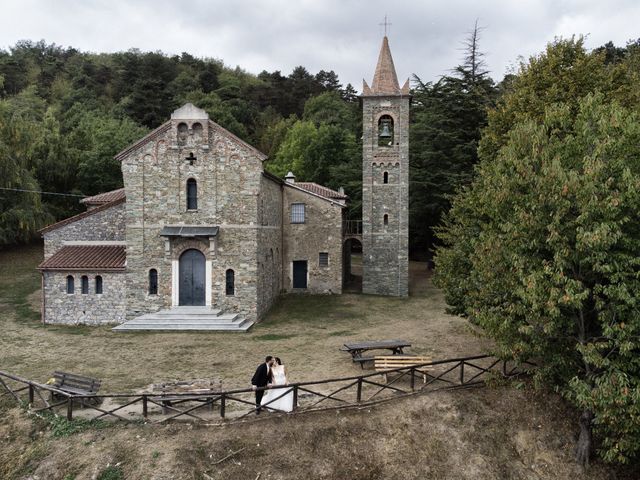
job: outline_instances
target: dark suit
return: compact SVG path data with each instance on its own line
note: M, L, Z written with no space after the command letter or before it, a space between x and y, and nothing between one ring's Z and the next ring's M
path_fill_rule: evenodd
M257 367L256 371L251 381L252 385L253 385L259 388L267 386L272 380L272 375L271 370L265 362ZM255 394L256 402L256 407L259 412L260 406L262 398L264 394L264 390L256 390Z

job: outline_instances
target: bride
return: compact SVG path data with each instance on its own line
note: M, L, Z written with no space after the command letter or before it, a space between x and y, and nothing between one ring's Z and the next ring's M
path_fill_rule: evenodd
M291 412L293 409L293 389L279 388L273 388L274 387L284 385L288 385L285 366L281 362L280 358L276 357L275 360L275 364L271 367L272 377L272 389L266 390L262 399L261 404L270 410L274 410L286 412Z

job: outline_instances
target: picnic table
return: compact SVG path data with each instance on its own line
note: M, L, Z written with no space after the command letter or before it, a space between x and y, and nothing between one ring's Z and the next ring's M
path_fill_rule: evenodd
M364 353L373 350L390 350L393 355L403 355L404 353L403 348L412 346L407 340L394 339L392 340L366 341L354 343L345 343L341 350L351 354L353 362L359 362L362 368L364 368L364 362L373 362L375 357L362 355Z

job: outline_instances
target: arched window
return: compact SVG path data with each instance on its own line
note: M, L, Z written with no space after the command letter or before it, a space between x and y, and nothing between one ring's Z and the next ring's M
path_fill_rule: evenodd
M383 218L383 222L385 227L388 226L389 218L388 219L388 214L384 214Z
M66 277L66 290L67 294L73 294L74 292L74 277L71 275L70 275Z
M150 269L149 272L149 287L148 291L149 295L157 295L158 293L158 274L156 269Z
M85 275L84 274L81 278L81 293L84 294L88 294L89 292L89 281L87 276Z
M383 174L383 182L384 184L388 184L389 179L389 175L388 172L385 171Z
M177 131L178 143L182 145L186 143L187 138L188 134L188 127L186 123L179 123L177 127Z
M195 179L191 178L187 180L187 210L197 210L197 183Z
M95 277L95 293L98 294L102 294L103 292L103 280L101 276L99 275Z
M385 147L392 146L394 143L394 125L392 117L388 115L384 115L379 118L378 124L378 146Z
M227 270L226 271L226 294L227 296L231 296L235 295L235 275L234 270L230 269L229 269Z

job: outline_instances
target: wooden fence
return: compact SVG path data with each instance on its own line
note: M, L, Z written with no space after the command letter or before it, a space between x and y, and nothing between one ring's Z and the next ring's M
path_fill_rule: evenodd
M12 396L18 403L26 402L32 412L51 411L58 414L66 412L66 419L71 420L76 416L88 419L108 418L125 422L147 420L162 423L181 417L208 423L217 418L228 420L241 420L256 412L254 389L241 389L192 393L186 392L165 394L149 392L137 393L80 395L67 393L52 386L28 380L0 370L0 385L6 390L0 396ZM368 405L420 392L446 389L465 388L483 385L490 374L506 379L526 372L518 365L486 355L478 355L469 357L448 359L394 369L384 373L376 372L357 376L296 383L271 388L282 393L261 407L268 408L269 404L290 393L293 395L293 412L303 412ZM203 414L205 407L209 412Z

